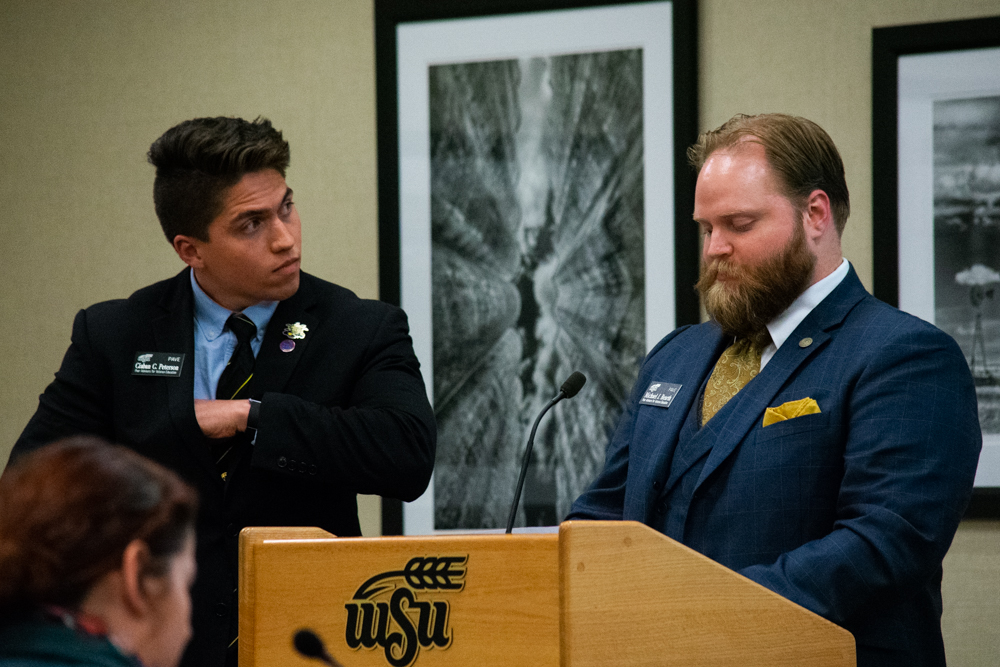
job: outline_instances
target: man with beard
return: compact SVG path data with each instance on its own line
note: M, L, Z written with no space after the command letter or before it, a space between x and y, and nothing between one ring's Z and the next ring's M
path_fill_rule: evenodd
M974 386L965 358L954 340L934 327L872 298L842 255L840 237L850 211L842 158L828 135L816 124L801 118L770 114L736 117L700 138L688 155L697 171L694 219L703 231L702 271L697 287L712 321L672 332L650 351L607 452L605 469L574 505L568 519L638 520L851 631L856 638L858 665L945 665L940 623L942 562L970 497L981 441Z

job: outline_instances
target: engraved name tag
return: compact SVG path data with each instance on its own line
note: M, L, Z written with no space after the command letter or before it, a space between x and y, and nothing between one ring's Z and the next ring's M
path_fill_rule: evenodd
M180 377L185 357L183 353L162 353L140 352L136 354L132 372L132 375L145 376Z
M683 385L658 381L650 384L640 401L640 404L666 408L668 408Z

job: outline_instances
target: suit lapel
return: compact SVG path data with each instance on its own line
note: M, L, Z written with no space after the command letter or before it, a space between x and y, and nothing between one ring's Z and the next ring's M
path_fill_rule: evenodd
M752 430L760 423L765 410L799 367L828 344L830 337L829 331L839 326L850 311L862 299L868 295L851 266L849 273L837 288L804 319L760 373L702 428L701 436L709 439L714 444L701 471L696 487L701 485L733 452ZM813 341L803 348L799 342L809 337Z
M670 419L665 421L655 412L655 442L646 443L652 450L651 463L648 468L656 480L670 475L661 493L668 491L675 479L674 467L678 465L677 445L680 432L700 394L701 387L724 348L731 342L715 324L698 328L699 333L703 332L699 346L693 350L682 350L680 360L670 360L671 365L651 379L655 381L682 382L684 386L668 410ZM661 408L651 408L657 411Z
M315 300L315 295L306 274L302 274L299 290L291 297L279 303L269 323L256 360L254 374L248 386L248 395L259 400L265 391L282 391L311 341L317 335L320 324L319 319L310 312ZM287 326L299 323L307 327L304 337L299 339L292 339L284 333ZM286 340L295 345L290 351L284 351L281 346Z
M765 410L799 367L826 345L830 337L826 332L809 328L802 330L807 323L804 321L778 351L762 371L701 429L700 437L705 438L708 443L714 443L698 480L698 486L731 454L756 425L760 424ZM799 347L798 340L810 336L814 341L806 348Z
M151 325L158 352L181 352L185 354L184 368L180 378L166 381L168 407L171 419L177 432L181 434L181 443L189 449L194 460L198 461L210 472L215 472L210 450L203 437L195 415L193 397L195 368L194 357L194 342L193 297L188 269L184 269L174 280L160 302L161 313L151 321Z

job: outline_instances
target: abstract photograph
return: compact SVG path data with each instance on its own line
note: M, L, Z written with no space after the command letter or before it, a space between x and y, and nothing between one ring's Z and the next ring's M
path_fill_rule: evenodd
M578 396L555 407L539 426L516 526L556 525L603 465L604 452L645 351L645 310L642 49L430 66L431 248L433 339L433 400L439 429L434 498L435 529L479 529L505 526L529 430L535 417L573 371L582 371L589 380Z

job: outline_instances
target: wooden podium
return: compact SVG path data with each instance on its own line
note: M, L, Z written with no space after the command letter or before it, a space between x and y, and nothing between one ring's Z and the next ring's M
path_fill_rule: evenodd
M855 641L849 632L638 522L563 522L558 534L444 535L425 537L337 538L317 528L247 528L240 535L239 667L320 665L296 654L291 640L298 629L309 628L322 638L330 654L346 666L415 667L558 665L566 667L647 665L762 666L798 665L847 667L855 665Z

